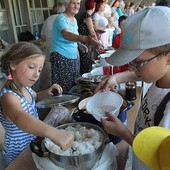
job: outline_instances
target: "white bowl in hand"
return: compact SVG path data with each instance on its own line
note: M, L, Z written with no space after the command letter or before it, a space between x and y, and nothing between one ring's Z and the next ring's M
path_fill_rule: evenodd
M123 99L118 93L110 91L100 91L93 96L87 101L86 108L87 112L91 113L94 117L96 120L100 121L101 118L108 118L105 116L105 112L109 112L113 114L111 115L118 116L120 109L123 103Z

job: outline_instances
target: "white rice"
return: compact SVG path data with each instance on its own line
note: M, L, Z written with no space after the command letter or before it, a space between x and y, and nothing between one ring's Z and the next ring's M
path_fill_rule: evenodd
M72 147L65 151L61 150L61 149L58 145L54 144L51 140L47 138L46 141L45 145L48 150L58 155L69 156L75 156L82 155L93 152L94 151L99 148L99 147L102 143L100 137L101 133L99 131L92 129L88 129L84 126L80 125L76 125L75 127L71 126L69 126L64 130L68 131L74 135L74 143Z

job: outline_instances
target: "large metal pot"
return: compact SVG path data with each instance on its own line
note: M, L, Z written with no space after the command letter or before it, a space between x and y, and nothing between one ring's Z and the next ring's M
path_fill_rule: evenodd
M109 141L109 139L107 135L103 129L96 125L90 123L82 122L75 122L73 123L69 123L56 127L59 129L64 129L69 126L75 126L78 124L79 124L86 127L88 129L92 128L100 132L101 142L101 146L100 144L99 148L94 151L93 152L82 155L74 156L66 156L55 154L49 151L45 146L45 142L46 138L40 143L42 144L37 143L37 141L35 141L31 142L30 147L32 151L33 152L37 155L43 157L49 157L52 162L57 166L70 170L70 169L81 170L87 170L92 168L97 161L101 156L105 147L105 146Z

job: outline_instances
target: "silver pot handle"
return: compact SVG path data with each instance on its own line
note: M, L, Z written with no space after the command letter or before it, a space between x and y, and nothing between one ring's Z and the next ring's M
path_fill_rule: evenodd
M46 148L43 140L39 138L37 138L33 141L31 141L30 146L31 151L37 155L37 156L42 157L48 157L50 153Z

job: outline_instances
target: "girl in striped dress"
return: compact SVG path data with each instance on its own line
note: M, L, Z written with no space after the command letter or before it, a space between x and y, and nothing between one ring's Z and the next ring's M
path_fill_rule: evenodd
M54 84L48 89L37 93L33 91L31 87L38 79L44 63L45 57L41 51L38 47L31 43L25 42L20 42L15 44L2 56L1 61L2 72L6 74L8 77L11 76L7 81L0 94L1 96L0 101L1 103L0 120L5 130L5 139L2 150L2 156L7 166L29 145L31 141L35 139L35 136L46 137L50 138L53 142L60 146L64 151L71 146L74 140L73 136L69 133L62 131L50 126L39 120L37 111L35 106L35 102L53 94L52 92L55 88L60 93L62 93L62 88L58 84Z

